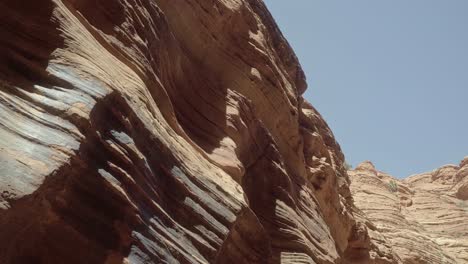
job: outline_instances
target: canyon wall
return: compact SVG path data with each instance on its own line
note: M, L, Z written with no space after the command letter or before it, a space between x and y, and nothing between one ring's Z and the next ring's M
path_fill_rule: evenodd
M301 97L306 87L305 77L296 57L263 3L258 0L39 0L29 1L3 0L0 4L0 166L0 263L340 263L353 254L358 238L352 236L356 226L347 176L343 166L343 155L330 130L317 111Z
M384 181L370 164L365 164L350 172L352 184L344 165L344 157L323 117L301 97L306 88L305 76L296 57L261 0L2 0L0 7L0 264L105 263L320 263L430 263L439 257L452 261L466 261L466 241L455 238L456 233L463 237L463 206L446 214L446 234L429 218L412 226L431 209L424 204L428 196L447 196L447 202L467 200L467 186L462 167L449 167L451 178L431 181L433 173L396 182L398 193L390 192L375 181ZM404 217L405 237L393 232ZM361 204L372 197L375 212ZM402 214L401 204L411 204L413 209ZM424 242L408 249L405 243Z
M392 255L401 263L468 263L468 156L458 165L449 165L443 166L430 172L414 175L402 180L397 179L383 172L377 170L371 162L363 162L353 170L349 171L349 175L352 181L351 188L355 203L369 219L373 227L368 229L373 244Z

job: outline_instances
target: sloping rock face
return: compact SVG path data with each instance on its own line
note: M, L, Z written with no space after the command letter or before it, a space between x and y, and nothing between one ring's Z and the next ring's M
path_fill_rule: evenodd
M37 0L31 1L1 0L0 8L0 263L325 263L362 263L366 260L390 259L394 256L381 251L370 243L366 220L353 206L347 174L343 167L343 155L330 130L317 111L301 98L306 87L304 75L294 54L261 0ZM466 198L466 183L458 195Z
M351 188L356 206L361 209L375 227L368 229L372 244L391 255L400 263L468 263L468 203L467 199L468 167L468 156L458 165L447 165L430 172L414 175L402 180L398 180L387 174L376 170L372 163L365 162L348 172L352 182Z

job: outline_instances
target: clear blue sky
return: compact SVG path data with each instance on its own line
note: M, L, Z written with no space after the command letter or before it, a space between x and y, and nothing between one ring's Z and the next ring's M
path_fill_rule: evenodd
M308 80L308 89L304 95L322 114L332 129L350 164L354 166L364 160L372 160L378 169L399 177L430 170L445 164L453 163L458 164L463 157L468 155L468 0L296 0L292 1L276 0L264 0L268 7L299 58Z

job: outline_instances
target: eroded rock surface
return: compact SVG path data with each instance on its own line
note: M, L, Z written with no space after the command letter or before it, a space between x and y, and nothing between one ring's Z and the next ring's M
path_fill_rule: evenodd
M155 263L344 263L462 263L468 259L466 254L467 158L458 166L447 166L437 171L412 177L405 181L397 181L366 163L351 171L353 191L349 189L350 179L344 167L344 157L327 124L316 110L301 97L306 88L305 77L296 57L261 0L1 0L0 8L0 264L123 263L148 264ZM352 192L360 209L354 206Z
M458 165L447 165L430 172L414 175L403 180L399 180L383 172L379 171L369 162L362 163L353 170L348 172L352 182L351 188L356 206L361 209L368 219L376 227L369 229L372 243L392 255L401 263L468 263L468 203L466 199L466 188L468 180L468 158L466 158Z
M301 97L306 87L305 78L296 57L261 0L38 0L30 1L2 0L0 8L0 263L342 263L369 255L369 241L365 225L355 219L348 178L343 166L343 155L321 115Z

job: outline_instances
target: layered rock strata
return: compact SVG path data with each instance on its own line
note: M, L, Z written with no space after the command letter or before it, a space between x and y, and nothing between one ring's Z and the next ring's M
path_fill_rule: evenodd
M3 0L0 4L0 196L0 264L113 263L347 263L463 263L466 259L466 236L467 161L400 182L378 171L368 162L349 172L353 181L351 191L342 153L323 117L301 97L306 88L305 77L296 57L261 0L39 0L31 1ZM355 208L352 193L361 209Z
M351 188L356 206L361 209L375 227L369 229L372 243L393 255L395 259L399 259L398 263L468 263L468 202L466 196L466 188L468 180L468 156L458 165L447 165L426 173L414 175L402 180L397 179L383 172L379 171L369 162L362 163L349 173L352 182Z
M343 263L368 242L355 234L358 230L340 148L322 117L301 96L306 87L305 78L297 59L262 2L258 0L97 0L41 0L29 1L3 0L0 4L0 214L0 263L338 263Z

